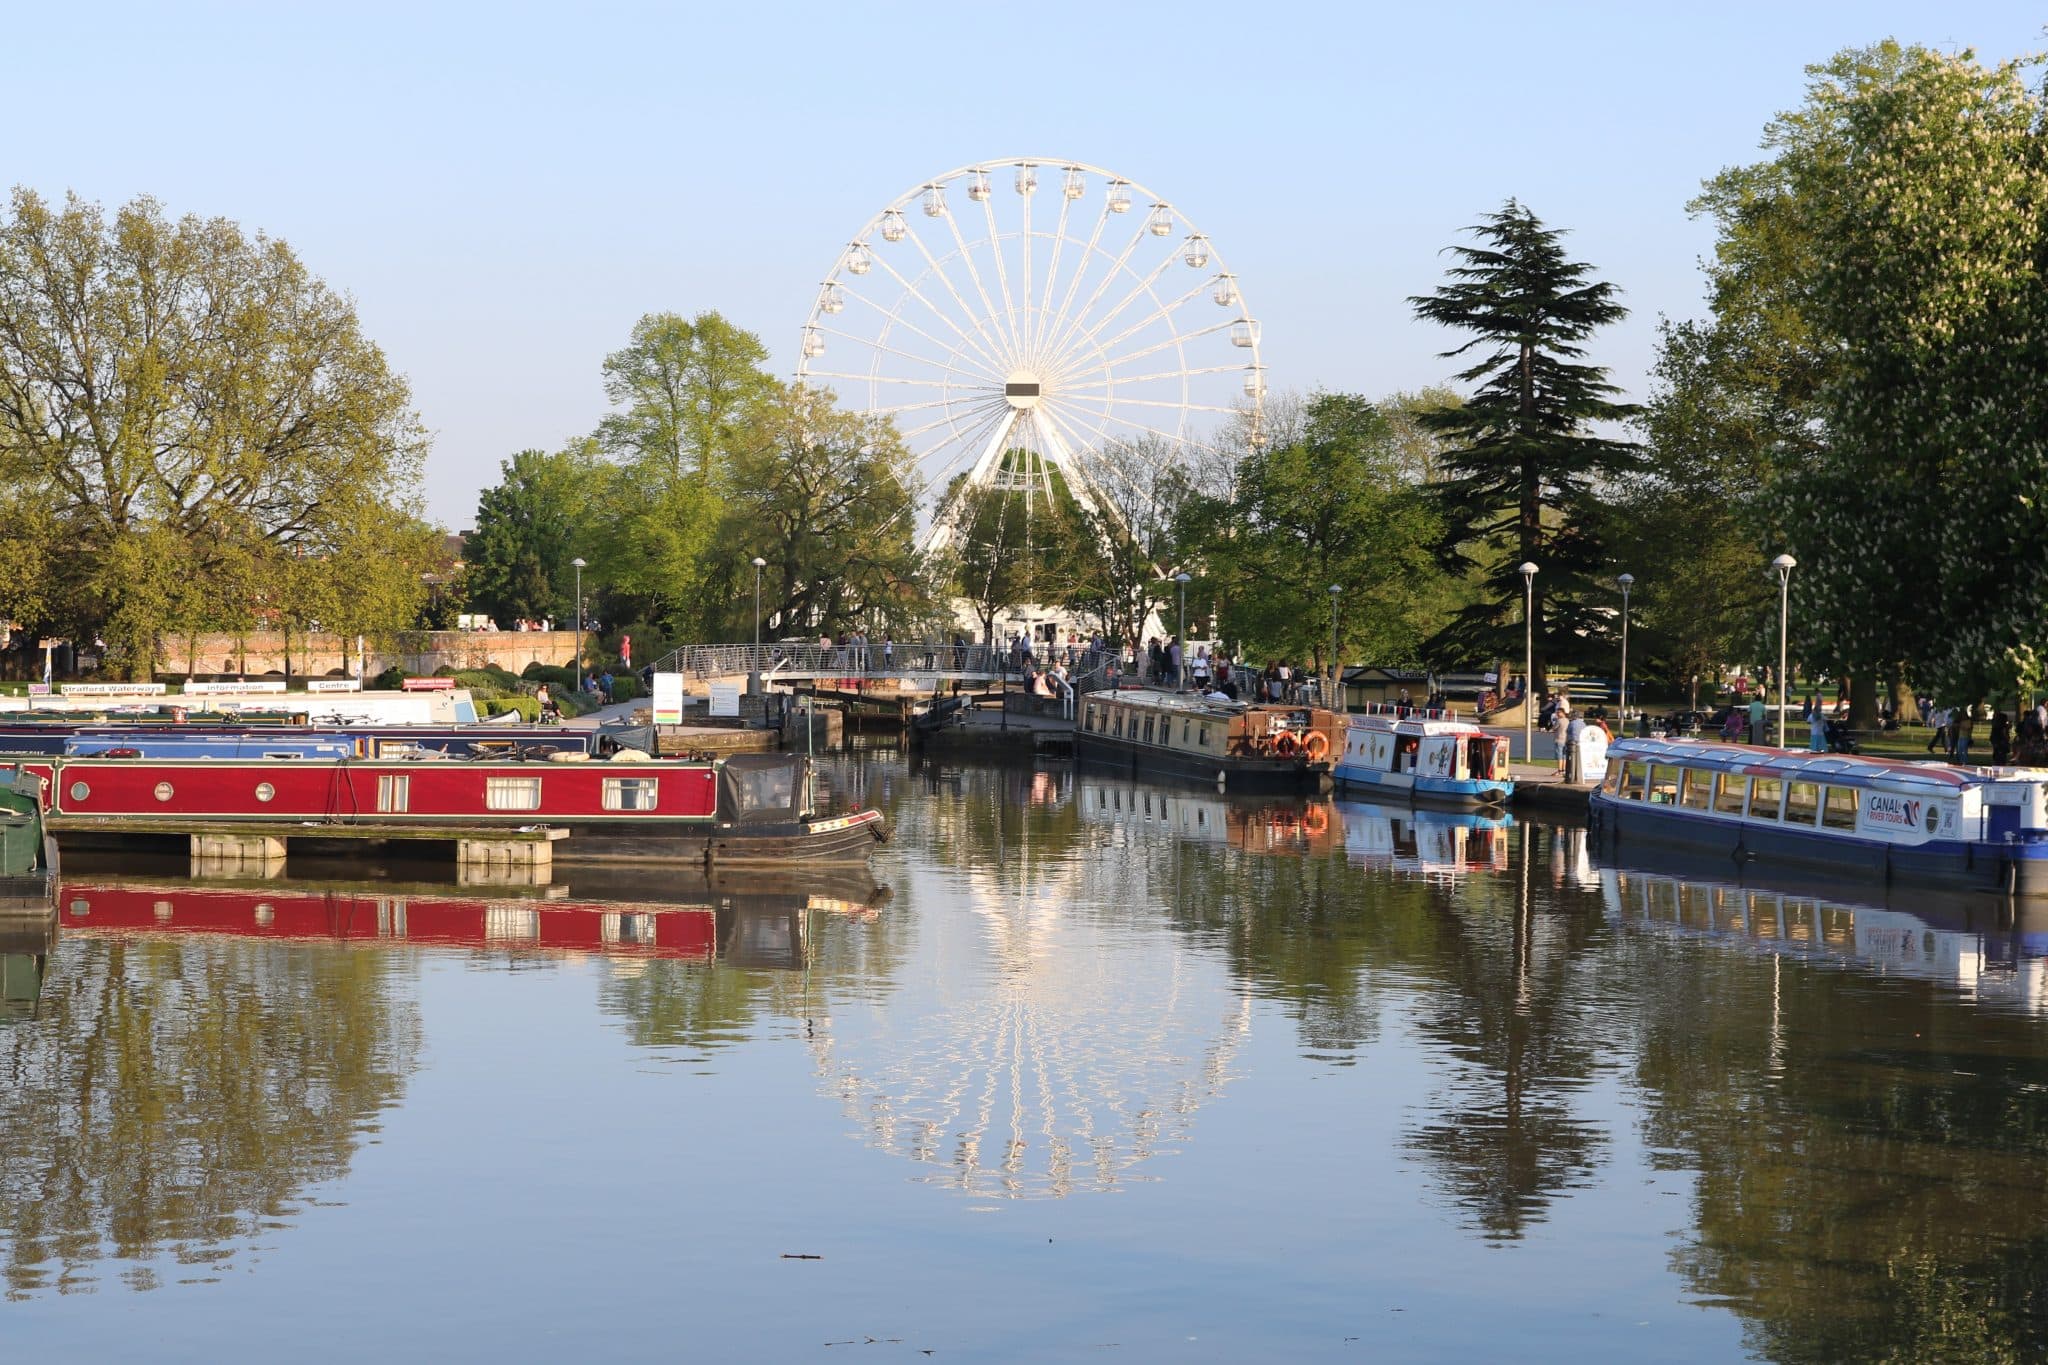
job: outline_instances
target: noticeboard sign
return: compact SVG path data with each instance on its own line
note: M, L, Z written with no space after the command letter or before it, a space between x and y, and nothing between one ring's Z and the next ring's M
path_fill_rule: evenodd
M683 717L683 676L678 672L656 672L653 678L651 705L653 724L680 724Z
M715 684L710 685L708 715L715 718L720 717L736 718L740 715L739 706L740 688L735 684Z

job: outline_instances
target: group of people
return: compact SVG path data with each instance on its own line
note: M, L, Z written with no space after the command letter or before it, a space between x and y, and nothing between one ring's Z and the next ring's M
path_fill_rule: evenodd
M1595 727L1610 743L1614 737L1602 710L1597 709L1585 714L1572 705L1569 694L1559 693L1545 702L1541 715L1541 727L1552 737L1556 754L1556 771L1559 781L1577 777L1574 762L1587 729Z
M2016 723L2011 713L2002 710L1994 711L1989 720L1988 738L1990 762L1995 766L2004 766L2017 758L2023 762L2038 762L2048 747L2048 700L2021 711ZM1921 711L1932 732L1925 749L1955 763L1968 763L1980 721L1978 705L1943 706L1930 704Z

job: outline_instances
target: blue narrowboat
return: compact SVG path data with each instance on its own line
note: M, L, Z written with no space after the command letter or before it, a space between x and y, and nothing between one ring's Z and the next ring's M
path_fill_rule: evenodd
M1470 808L1505 805L1513 793L1507 739L1490 734L1473 723L1433 714L1428 716L1389 714L1356 714L1349 716L1343 746L1336 756L1334 776L1343 787Z
M1624 842L1659 842L1730 857L1735 861L1825 868L1834 872L2027 896L2048 896L2048 770L1964 767L1682 740L1623 740L1611 747L1606 778L1591 796L1591 815L1604 832Z

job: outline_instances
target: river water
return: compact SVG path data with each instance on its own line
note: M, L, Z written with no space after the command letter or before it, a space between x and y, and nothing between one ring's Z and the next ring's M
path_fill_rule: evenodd
M836 795L881 804L895 829L868 879L628 878L565 872L552 892L464 888L357 868L270 884L199 883L145 864L67 867L48 956L11 955L0 1048L0 1336L27 1358L683 1357L705 1359L2026 1360L2048 1350L2048 935L1990 902L1728 881L1725 867L1611 866L1580 829L1522 822L1510 829L1347 802L1244 802L1057 771L930 764L874 753L832 767Z

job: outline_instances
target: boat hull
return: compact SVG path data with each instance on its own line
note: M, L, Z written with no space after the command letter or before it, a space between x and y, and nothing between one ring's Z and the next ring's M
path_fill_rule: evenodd
M1502 780L1449 778L1385 772L1351 765L1338 765L1334 774L1338 787L1354 791L1393 796L1430 804L1465 809L1505 806L1512 796L1513 782Z
M1822 871L1878 886L1896 882L1955 887L2028 897L2048 896L2048 844L1992 844L1978 841L1942 840L1903 846L1879 840L1766 826L1746 821L1701 819L1667 807L1616 801L1596 795L1591 808L1603 837L1616 842L1653 844L1723 857L1739 867L1753 863L1793 871Z
M1221 786L1229 792L1321 794L1330 790L1333 780L1327 765L1297 759L1188 754L1155 745L1134 744L1114 737L1078 732L1075 741L1077 759L1100 769L1141 780L1169 779Z

